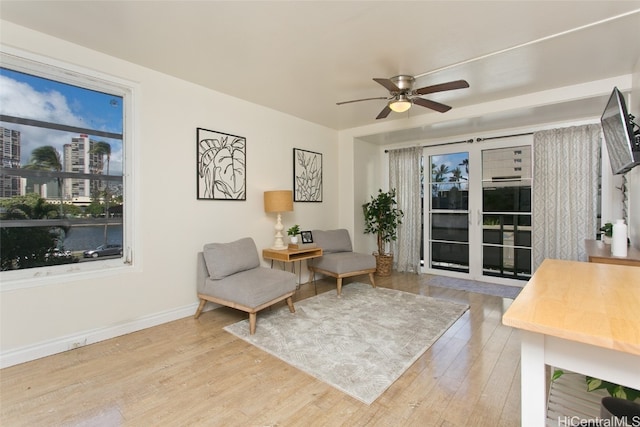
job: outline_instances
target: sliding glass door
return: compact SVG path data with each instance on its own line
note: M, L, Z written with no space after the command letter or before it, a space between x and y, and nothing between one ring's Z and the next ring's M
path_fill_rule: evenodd
M432 155L428 157L431 170L429 184L430 195L428 217L429 230L430 268L469 273L469 225L470 221L469 202L469 152L457 152Z
M485 142L473 145L465 144L432 148L425 148L423 160L425 165L430 165L430 173L427 178L428 167L424 168L425 195L424 204L424 237L423 260L425 272L477 279L484 277L526 280L531 276L531 149L529 141L515 141ZM456 146L465 150L455 150Z
M515 279L529 279L531 275L531 227L532 223L531 206L532 183L531 172L531 146L517 146L513 147L482 150L482 273L486 276L503 277Z

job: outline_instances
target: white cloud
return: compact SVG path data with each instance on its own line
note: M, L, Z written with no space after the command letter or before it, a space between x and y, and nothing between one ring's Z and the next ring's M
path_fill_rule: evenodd
M34 119L50 122L61 123L74 126L84 126L84 122L82 118L73 114L64 95L57 91L43 92L39 92L29 85L25 83L17 81L6 76L0 75L0 87L3 89L0 92L0 111L3 114Z
M27 83L21 82L4 75L0 75L0 114L80 127L88 127L86 121L80 116L74 113L69 100L61 93L57 91L39 92ZM7 128L17 130L21 133L21 164L28 163L32 151L39 146L50 145L56 148L62 157L64 144L71 143L71 138L79 136L72 133L9 123L1 123ZM112 147L110 174L122 172L122 145L120 141L108 140ZM70 101L77 104L77 99ZM106 140L99 137L95 140Z

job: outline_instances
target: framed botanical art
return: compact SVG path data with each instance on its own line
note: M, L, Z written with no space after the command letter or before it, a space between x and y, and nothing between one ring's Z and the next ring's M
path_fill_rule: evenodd
M322 174L322 154L310 151L294 148L293 152L294 166L293 164L294 178L294 201L299 202L322 202L323 181Z
M208 200L246 200L246 138L201 128L197 128L197 199Z

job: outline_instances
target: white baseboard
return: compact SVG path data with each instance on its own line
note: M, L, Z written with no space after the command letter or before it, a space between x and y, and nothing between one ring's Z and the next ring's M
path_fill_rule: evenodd
M77 348L158 325L194 315L199 304L196 303L139 318L128 322L81 332L11 350L0 353L0 368L4 368Z

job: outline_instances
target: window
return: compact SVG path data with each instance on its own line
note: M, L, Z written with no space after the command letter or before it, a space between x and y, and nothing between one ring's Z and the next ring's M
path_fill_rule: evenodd
M129 83L99 76L95 73L68 66L60 67L8 54L3 52L0 70L0 125L2 141L0 173L0 267L3 281L98 270L131 265L132 184L131 109L134 87Z

